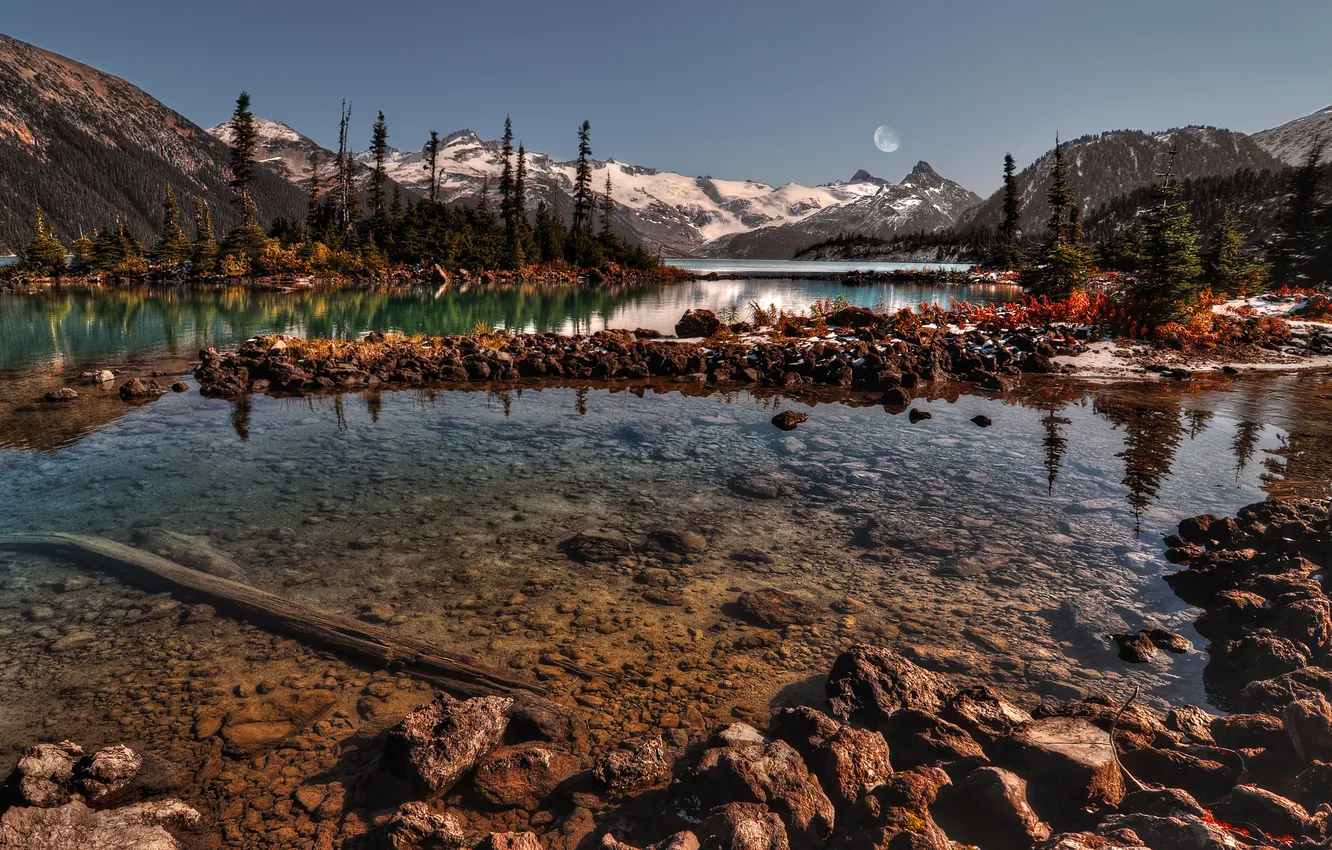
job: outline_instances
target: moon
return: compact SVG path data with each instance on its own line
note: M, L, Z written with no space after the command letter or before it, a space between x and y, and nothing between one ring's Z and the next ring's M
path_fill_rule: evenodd
M888 125L878 126L874 134L874 142L877 148L884 152L895 152L900 146L900 139L896 131Z

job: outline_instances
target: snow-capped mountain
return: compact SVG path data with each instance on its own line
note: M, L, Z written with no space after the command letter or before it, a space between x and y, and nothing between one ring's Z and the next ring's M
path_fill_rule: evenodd
M782 186L682 175L610 159L593 162L592 182L596 191L602 192L609 174L618 211L613 223L621 235L669 255L691 254L706 243L762 228L799 222L821 212L876 195L886 182L860 171L852 181L809 188L793 183ZM503 166L500 142L483 140L472 130L461 130L443 138L439 158L440 198L447 203L476 199L487 184L495 193ZM308 185L311 157L317 153L328 163L334 155L283 123L259 118L257 125L265 158L283 167L293 182ZM545 153L528 151L529 203L544 200L566 215L571 207L575 162L555 160ZM416 151L391 150L387 167L388 178L423 197L429 190L424 147ZM229 126L225 124L210 130L221 140L229 139ZM367 170L373 158L364 151L355 157Z
M227 182L229 151L207 132L127 81L27 43L0 34L0 254L20 248L31 236L35 202L41 204L58 238L68 243L71 238L120 221L143 239L155 239L161 228L161 203L168 185L172 187L182 208L184 226L197 198L209 204L218 229L226 230L239 220ZM258 170L254 195L264 218L303 215L303 193L267 169Z
M1320 161L1324 163L1332 162L1332 104L1318 111L1270 129L1253 134L1252 138L1266 151L1289 165L1301 165L1318 139L1324 143L1324 150Z
M703 256L738 258L788 259L802 249L841 234L857 234L887 239L902 233L940 230L954 225L962 214L980 202L980 197L955 182L942 177L927 163L921 160L901 183L895 184L860 171L853 176L853 183L839 185L860 187L873 186L875 190L835 206L827 207L797 221L771 225L717 239L701 247L697 253Z
M1178 180L1229 175L1248 168L1258 173L1266 169L1280 170L1284 165L1260 147L1253 137L1229 130L1195 126L1154 133L1132 130L1121 130L1086 136L1065 143L1062 147L1069 171L1069 180L1086 215L1117 197L1141 187L1157 184L1169 160L1169 152L1174 149L1174 175ZM1022 208L1021 223L1025 232L1042 231L1048 210L1046 196L1050 187L1053 149L1019 173L1017 181ZM997 227L1002 219L1002 188L961 218L961 226ZM996 172L1001 163L996 157Z

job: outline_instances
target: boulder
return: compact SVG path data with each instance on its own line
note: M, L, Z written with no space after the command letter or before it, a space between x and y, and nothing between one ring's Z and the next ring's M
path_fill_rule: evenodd
M906 848L910 850L951 850L952 844L932 816L931 809L942 789L950 784L949 776L940 768L926 767L895 772L882 784L865 796L862 806L866 826L857 830L865 844L859 846L879 848Z
M30 806L45 808L60 806L69 802L71 797L70 788L78 762L84 757L83 749L70 741L66 740L55 744L45 743L30 747L23 752L9 781L11 785L15 786L22 801Z
M199 813L179 800L169 799L102 811L94 811L77 801L51 808L13 807L0 816L0 848L19 850L119 850L178 850L181 846L168 830L197 830L203 821Z
M960 691L947 702L940 718L955 724L983 746L989 746L999 739L1005 737L1022 724L1032 719L1029 713L1009 702L988 686L979 686Z
M893 713L879 728L887 742L897 769L925 766L946 765L965 758L985 759L984 751L963 729L932 714L912 709L903 709Z
M476 846L477 850L543 850L541 845L536 835L528 830L523 832L506 832L492 833L481 840Z
M833 805L796 750L782 740L759 740L712 748L705 751L686 777L688 790L699 798L706 809L731 802L756 803L779 815L786 827L787 835L795 846L817 846L831 835L836 820Z
M578 770L578 765L572 757L561 751L537 743L493 749L477 766L473 775L473 789L477 796L489 805L501 808L522 808L533 812L543 807L542 802L566 779Z
M693 338L705 338L712 337L720 331L722 323L713 312L705 309L688 309L675 326L675 335L680 339Z
M1288 740L1285 728L1281 719L1266 714L1232 714L1214 718L1209 725L1212 737L1217 746L1229 749L1243 749L1270 748L1276 746L1284 746Z
M626 540L590 534L580 533L566 540L557 545L558 551L564 553L572 560L584 563L607 563L632 554L632 545Z
M1314 812L1322 805L1332 805L1332 764L1321 762L1314 762L1296 776L1291 787L1291 799L1300 804L1307 811Z
M1315 692L1289 703L1283 712L1284 730L1301 760L1307 765L1315 761L1332 762L1332 704L1321 694Z
M456 850L463 846L465 837L461 824L454 815L434 811L425 802L409 801L399 806L384 824L381 843L392 850Z
M459 700L441 693L432 703L408 714L398 725L389 731L384 753L385 762L396 775L409 780L430 794L439 794L448 790L473 768L503 737L508 721L508 712L514 701L508 697L490 696Z
M911 709L937 715L958 691L957 687L945 676L925 670L891 650L859 644L838 657L830 672L826 687L830 713L844 721L854 720L874 725L883 722L899 709Z
M1136 791L1126 795L1119 805L1120 813L1132 813L1163 817L1205 817L1207 813L1194 797L1180 789L1168 787Z
M1050 826L1040 820L1028 802L1026 782L1014 773L994 766L984 766L973 770L941 796L935 815L952 841L982 846L988 850L1028 850L1034 842L1050 837Z
M657 784L670 776L671 761L667 756L663 739L659 736L654 736L627 750L618 750L607 753L599 758L593 768L593 777L607 793L614 797L622 797Z
M1212 804L1212 812L1217 819L1229 823L1254 824L1270 836L1285 837L1303 835L1309 823L1309 814L1298 803L1261 788L1245 785L1237 785L1228 796Z
M780 628L792 625L810 625L816 621L816 611L811 604L792 595L774 588L761 588L757 590L743 592L736 601L736 608L746 618L758 624L772 628Z
M784 431L791 431L808 420L808 413L786 410L774 416L771 421L774 426Z
M790 845L783 821L778 815L765 809L762 805L751 803L729 803L719 809L700 824L700 832L710 847L724 848L728 850L790 850Z
M1265 629L1237 639L1214 642L1211 646L1211 658L1204 671L1204 679L1210 689L1224 696L1236 694L1250 682L1267 679L1295 671L1308 665L1310 660L1305 650L1286 638L1280 637Z
M1089 825L1088 810L1103 810L1118 804L1126 792L1110 735L1086 719L1071 717L1046 717L1023 724L1009 737L999 742L996 747L1013 769L1027 780L1033 808L1057 829L1075 828L1079 825Z
M144 765L144 758L133 750L123 745L115 745L101 749L79 767L79 777L74 784L81 795L89 802L94 802L127 788L136 778Z
M648 542L668 552L683 555L699 554L708 550L709 544L707 538L699 532L688 530L677 530L659 529L647 533Z
M1199 799L1210 801L1227 793L1239 779L1239 774L1235 767L1217 760L1177 749L1155 748L1144 748L1122 753L1121 764L1140 781L1179 789Z
M74 401L78 399L78 393L74 389L67 387L62 388L46 393L44 397L46 401L54 403Z
M1127 846L1135 847L1144 844L1152 850L1236 850L1241 846L1232 834L1209 819L1190 815L1174 817L1162 817L1140 814L1117 814L1106 817L1097 831L1107 838L1114 836L1111 844L1091 844L1090 848L1105 848Z
M128 401L139 401L155 399L164 394L165 390L154 381L150 381L139 378L132 378L119 387L119 394L122 399Z
M1165 724L1167 728L1183 736L1185 740L1195 743L1209 745L1215 742L1211 733L1210 725L1214 716L1195 706L1174 707L1167 713Z

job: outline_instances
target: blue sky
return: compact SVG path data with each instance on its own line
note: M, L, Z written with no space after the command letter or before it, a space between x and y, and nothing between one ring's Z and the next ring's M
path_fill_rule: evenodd
M344 96L354 102L354 141L365 147L375 110L384 110L395 147L419 148L430 130L476 129L485 139L498 137L507 111L527 148L570 159L575 151L575 128L585 117L592 122L594 154L695 175L810 184L848 178L859 167L896 181L920 159L983 194L996 187L1005 150L1025 165L1049 148L1056 130L1066 137L1127 127L1151 130L1186 124L1211 124L1252 133L1332 103L1332 4L1324 0L1099 0L993 2L989 0L845 0L669 0L665 2L383 2L234 0L226 4L44 0L6 7L0 27L6 33L126 78L198 123L209 126L227 118L238 89L248 88L257 114L284 121L327 146L336 142L338 106ZM871 134L880 123L896 127L903 145L892 155L875 150Z

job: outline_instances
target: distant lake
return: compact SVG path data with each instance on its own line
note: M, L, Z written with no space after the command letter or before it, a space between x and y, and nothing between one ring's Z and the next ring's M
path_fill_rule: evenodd
M668 265L699 273L758 273L789 274L794 277L811 274L837 274L855 272L932 271L963 272L973 268L973 264L937 263L906 263L859 261L744 260L680 258L662 260Z

